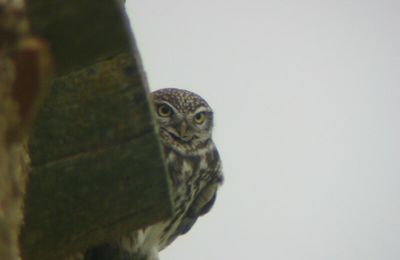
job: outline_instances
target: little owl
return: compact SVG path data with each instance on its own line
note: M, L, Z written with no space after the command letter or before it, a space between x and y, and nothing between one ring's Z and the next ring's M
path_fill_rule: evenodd
M184 90L172 88L168 88L152 92L151 96L154 106L161 141L167 166L169 179L172 188L173 216L166 220L129 234L112 243L88 250L85 255L86 260L112 259L117 260L158 260L158 252L165 248L179 236L188 232L199 217L209 212L215 201L217 190L223 179L219 154L212 140L213 118L213 112L207 102L197 94Z

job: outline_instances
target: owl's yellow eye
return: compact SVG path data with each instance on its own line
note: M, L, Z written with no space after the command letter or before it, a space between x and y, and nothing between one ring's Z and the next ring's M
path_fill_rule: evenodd
M204 112L200 112L198 113L194 116L194 120L196 124L201 124L205 121L206 117L205 113Z
M169 106L165 104L162 104L157 107L157 111L158 115L160 115L162 117L167 117L171 116L173 111L172 110L170 106L169 108Z

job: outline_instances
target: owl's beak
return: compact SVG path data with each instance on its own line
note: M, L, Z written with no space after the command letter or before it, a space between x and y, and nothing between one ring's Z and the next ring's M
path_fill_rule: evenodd
M179 133L180 136L182 140L187 141L191 139L191 137L192 136L188 135L188 126L186 122L182 122L180 126Z

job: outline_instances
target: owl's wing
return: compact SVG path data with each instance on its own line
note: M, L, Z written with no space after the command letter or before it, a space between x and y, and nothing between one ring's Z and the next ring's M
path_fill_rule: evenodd
M217 193L217 189L218 185L212 185L212 187L207 187L201 192L199 194L194 201L183 218L177 230L179 236L188 232L197 220L197 218L209 212L215 202Z
M218 153L215 150L217 159L215 165L208 175L210 178L205 186L196 196L182 220L177 230L178 234L176 235L181 235L187 233L191 228L200 216L204 215L210 211L215 202L217 194L218 187L222 184L223 178L221 166Z

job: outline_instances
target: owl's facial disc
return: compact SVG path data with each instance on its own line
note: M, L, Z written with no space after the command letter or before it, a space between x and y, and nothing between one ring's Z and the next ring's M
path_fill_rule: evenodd
M186 111L184 112L180 112L170 104L167 102L156 103L156 107L157 117L160 128L160 130L166 132L170 137L170 138L179 143L194 144L200 142L209 138L210 134L209 127L211 118L210 113L212 112L201 108L196 110L193 112Z

